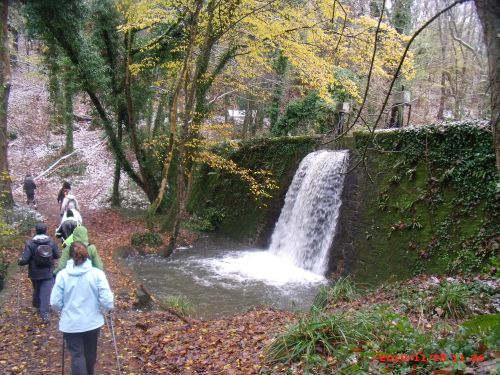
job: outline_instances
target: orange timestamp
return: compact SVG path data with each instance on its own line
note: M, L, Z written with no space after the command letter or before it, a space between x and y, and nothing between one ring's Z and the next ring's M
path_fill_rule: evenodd
M433 353L429 354L419 353L408 354L400 353L393 354L379 353L374 358L380 362L392 363L411 362L420 362L424 363L435 362L444 362L448 361L457 362L465 362L466 359L462 353L451 354L451 355L443 353ZM473 354L469 357L471 362L482 362L485 360L484 355L480 354Z

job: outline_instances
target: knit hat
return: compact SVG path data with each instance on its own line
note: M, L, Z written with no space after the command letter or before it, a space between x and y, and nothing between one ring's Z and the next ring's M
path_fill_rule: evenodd
M47 228L46 224L42 223L37 223L35 227L36 233L37 234L46 234L47 232Z

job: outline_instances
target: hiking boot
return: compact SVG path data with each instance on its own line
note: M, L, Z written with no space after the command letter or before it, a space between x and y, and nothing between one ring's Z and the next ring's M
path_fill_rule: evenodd
M45 324L49 324L50 322L49 316L48 313L45 313L41 314L42 323Z

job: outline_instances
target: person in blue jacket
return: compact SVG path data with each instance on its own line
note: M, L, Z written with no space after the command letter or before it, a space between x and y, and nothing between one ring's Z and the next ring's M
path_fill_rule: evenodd
M70 248L70 259L63 270L58 273L50 298L50 304L54 310L62 312L59 323L59 330L63 332L63 336L71 356L71 367L73 375L93 375L97 356L97 345L100 328L104 325L103 311L110 311L113 307L113 296L104 272L92 266L86 246L81 242L75 241Z

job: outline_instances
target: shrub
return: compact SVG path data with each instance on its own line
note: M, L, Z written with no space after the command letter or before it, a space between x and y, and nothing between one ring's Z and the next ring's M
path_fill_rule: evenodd
M145 232L143 233L135 233L132 235L131 242L133 246L142 247L150 246L153 247L158 247L160 246L164 243L160 234L155 232Z
M209 232L217 230L219 226L222 222L225 216L224 210L222 207L221 209L210 207L204 210L202 216L193 215L189 222L185 223L185 228L195 231L202 231Z
M13 141L17 139L18 137L18 135L16 131L12 130L11 129L8 133L8 139L11 141Z
M444 315L447 318L461 319L470 313L470 310L468 305L468 301L470 293L466 286L456 283L444 283L439 288L437 294L432 301L432 305L443 309Z
M317 132L321 133L326 131L330 127L333 122L334 112L334 107L328 104L315 92L311 92L302 99L290 102L287 107L283 116L272 130L273 135L277 136L292 133L293 135L304 134L308 134L312 132Z

